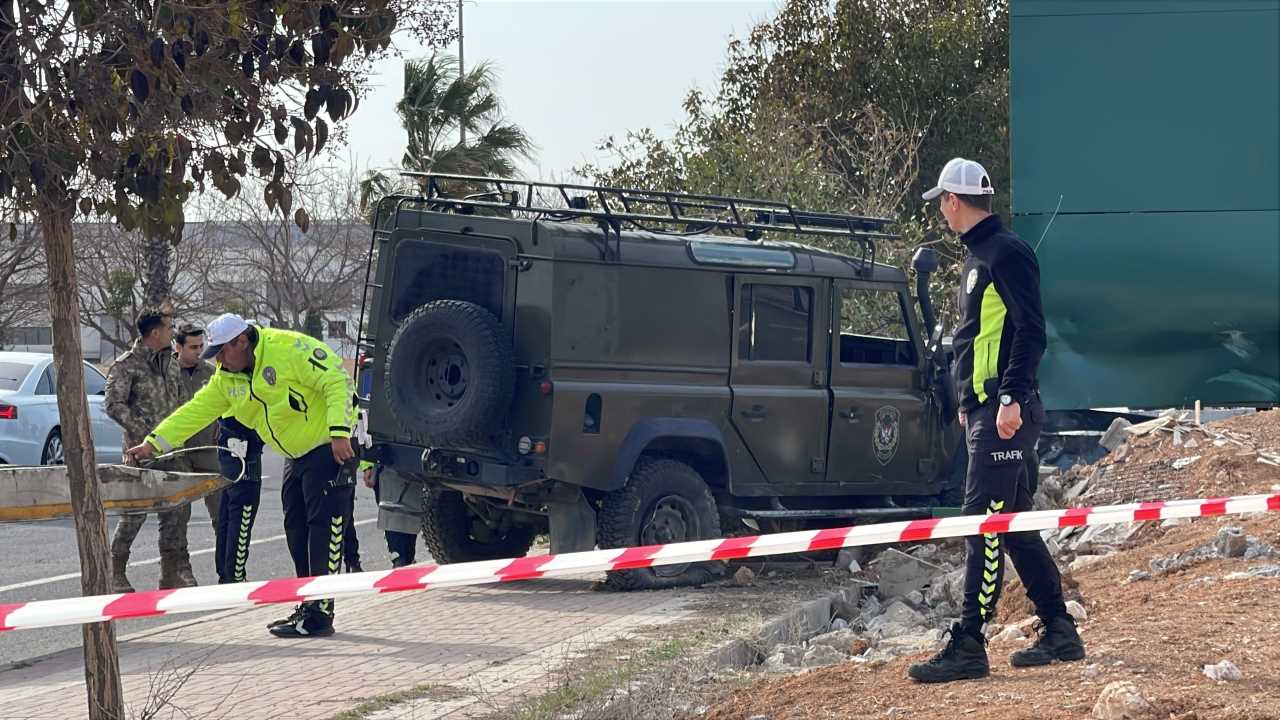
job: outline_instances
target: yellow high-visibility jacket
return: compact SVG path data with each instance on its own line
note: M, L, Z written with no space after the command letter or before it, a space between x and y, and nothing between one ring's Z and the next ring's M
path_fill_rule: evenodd
M259 327L253 367L241 373L230 372L219 366L213 377L194 397L163 420L146 439L156 449L164 453L180 446L219 417L230 416L256 431L264 442L289 458L297 458L337 437L350 439L355 420L353 379L343 370L341 358L322 342L297 332Z

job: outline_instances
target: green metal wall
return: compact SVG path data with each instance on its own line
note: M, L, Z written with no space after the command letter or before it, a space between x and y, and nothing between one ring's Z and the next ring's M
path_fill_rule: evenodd
M1011 0L1010 131L1014 227L1038 252L1050 344L1040 372L1047 406L1053 409L1127 406L1132 408L1232 404L1280 404L1280 0Z

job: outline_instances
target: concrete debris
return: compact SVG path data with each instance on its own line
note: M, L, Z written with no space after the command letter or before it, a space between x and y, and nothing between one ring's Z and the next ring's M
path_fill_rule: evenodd
M826 646L845 654L849 654L854 643L859 637L857 633L848 629L841 629L817 636L809 640L808 645L810 649L819 646Z
M1018 627L1014 625L1010 625L1005 627L991 639L997 642L1007 642L1022 641L1027 639L1025 633Z
M1241 680L1243 676L1240 670L1235 664L1228 660L1224 660L1214 665L1205 665L1202 670L1206 677L1217 682L1231 682Z
M873 632L890 624L895 624L910 627L922 624L925 619L923 615L902 601L895 601L886 608L884 613L872 620L867 626L868 630Z
M1150 716L1154 708L1132 682L1118 681L1107 685L1100 695L1092 710L1092 717L1096 720L1138 720Z
M1229 574L1224 577L1225 580L1233 580L1263 578L1273 578L1280 577L1280 565L1264 565L1254 567L1244 572L1234 572Z
M1132 570L1126 581L1130 583L1150 580L1152 577L1151 573L1141 570Z
M803 660L806 650L802 646L796 645L784 644L776 647L764 663L763 668L766 672L788 672L800 665Z
M837 618L832 621L831 628L832 631L836 631L845 630L849 628L849 623L842 618Z
M1063 495L1062 502L1062 506L1068 506L1083 495L1088 488L1093 477L1091 476L1080 480L1067 489ZM1099 476L1101 475L1099 468Z
M1243 557L1249 545L1248 540L1242 528L1233 526L1228 526L1220 529L1215 540L1214 545L1218 555L1222 557L1231 558Z
M772 720L771 716L765 715L754 715L747 718L747 720Z
M1217 552L1213 544L1206 544L1190 550L1165 556L1154 558L1149 562L1153 574L1161 575L1181 570L1216 556Z
M1066 602L1067 612L1075 619L1077 623L1082 623L1088 620L1088 613L1082 604L1075 600L1070 600Z
M1071 562L1068 569L1073 574L1080 572L1107 559L1105 555L1081 555Z
M1126 432L1132 427L1132 423L1124 418L1116 418L1100 439L1098 443L1110 452L1113 452L1128 439L1129 433Z
M1160 522L1160 528L1167 528L1191 524L1190 523L1192 522L1190 518L1168 518Z
M942 630L933 629L922 632L918 632L885 639L876 643L872 652L879 658L890 659L903 655L934 651L942 646Z
M807 668L820 667L836 664L846 659L847 655L839 650L823 645L818 645L808 649L802 659L802 666Z
M947 570L934 564L890 547L876 561L879 571L879 594L884 600L903 596L913 591L924 588L935 574Z
M732 577L733 585L740 587L746 587L752 585L756 577L754 571L747 567L743 566L738 569Z
M1085 667L1081 674L1082 678L1086 680L1094 680L1102 676L1104 671L1096 662Z
M1174 416L1165 416L1148 421L1128 426L1123 430L1131 437L1136 437L1143 436L1160 429L1166 428L1176 423ZM1122 419L1117 419L1113 424L1120 421Z
M1192 456L1181 458L1173 461L1172 464L1173 469L1178 470L1184 469L1199 460L1202 457L1199 455Z
M854 575L861 573L862 569L858 560L859 552L853 548L844 548L839 551L834 567L845 570Z

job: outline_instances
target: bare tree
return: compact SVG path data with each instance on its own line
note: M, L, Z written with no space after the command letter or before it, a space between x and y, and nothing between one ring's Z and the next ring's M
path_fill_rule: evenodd
M130 346L137 335L133 318L155 293L146 269L154 251L153 242L138 231L130 231L113 222L95 222L76 225L77 237L85 239L76 246L80 299L81 323L99 332L103 338L121 350ZM172 261L166 269L168 276L163 284L165 296L170 298L178 317L186 318L197 317L222 309L209 301L206 280L223 249L217 244L217 229L207 222L186 222L183 241L172 249Z
M0 229L0 272L0 348L12 342L14 329L34 324L45 316L47 307L47 290L41 239L36 225L28 222L20 223L14 222Z
M346 315L358 301L368 253L370 228L360 211L359 178L353 170L299 166L295 175L296 191L310 211L305 234L289 219L268 207L257 194L243 193L230 200L217 199L204 214L220 218L216 226L222 253L206 281L208 305L237 306L278 327L303 328L306 316Z

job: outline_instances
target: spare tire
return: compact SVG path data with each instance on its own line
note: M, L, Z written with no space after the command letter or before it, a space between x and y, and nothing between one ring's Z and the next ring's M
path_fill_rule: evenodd
M388 346L383 390L391 412L404 429L434 447L487 447L498 434L512 401L515 379L512 342L495 316L480 305L456 300L438 300L420 306L403 321Z

